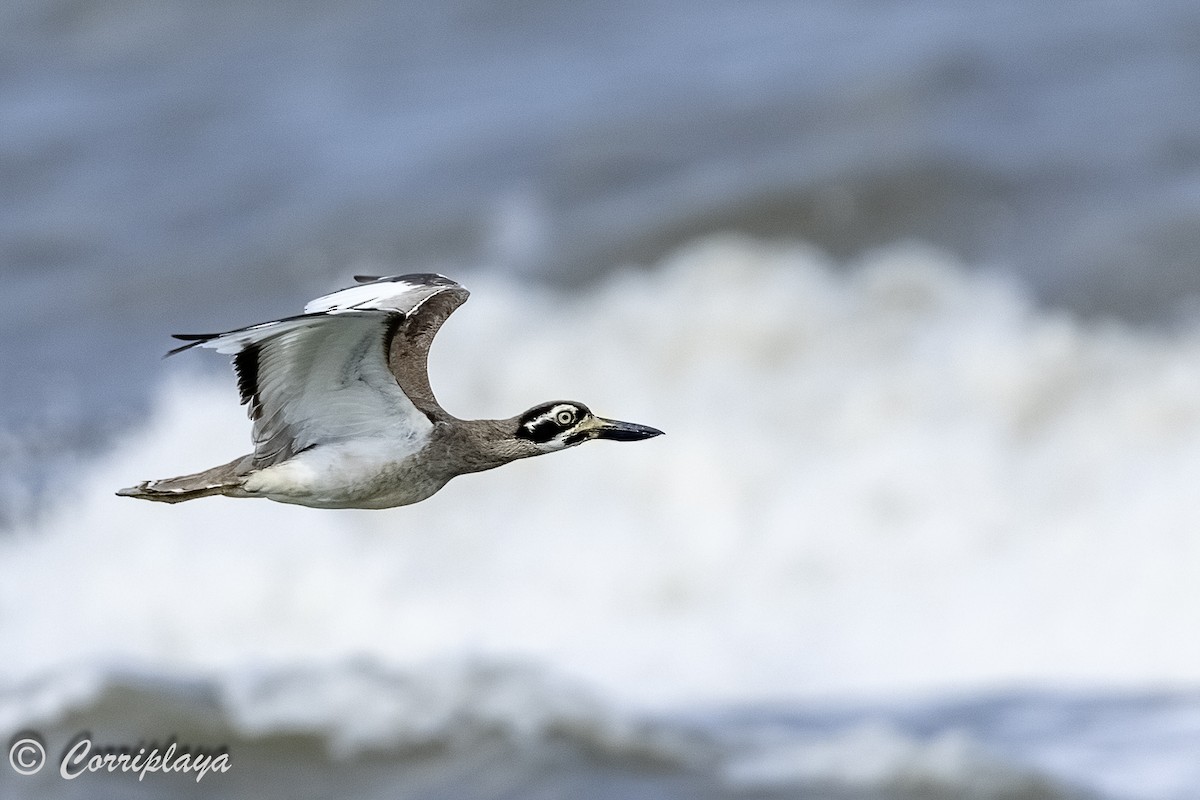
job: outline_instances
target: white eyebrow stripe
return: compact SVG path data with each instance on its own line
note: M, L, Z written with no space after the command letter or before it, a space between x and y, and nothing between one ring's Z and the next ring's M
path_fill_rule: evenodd
M524 423L522 426L531 431L543 424L550 424L556 426L560 425L557 420L557 415L562 411L566 410L572 413L573 418L578 419L578 409L573 405L566 403L562 403L556 405L534 418Z

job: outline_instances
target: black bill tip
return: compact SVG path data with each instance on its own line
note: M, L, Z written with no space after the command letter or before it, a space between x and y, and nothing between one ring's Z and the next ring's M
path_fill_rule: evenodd
M663 431L649 426L628 422L598 418L600 424L595 430L594 438L618 441L637 441L663 435Z

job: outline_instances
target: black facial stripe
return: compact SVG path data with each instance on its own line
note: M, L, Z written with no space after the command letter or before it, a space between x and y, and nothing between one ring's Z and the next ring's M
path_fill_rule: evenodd
M540 443L548 442L561 433L570 429L576 424L581 417L581 413L577 406L571 403L561 402L551 402L535 408L526 413L518 427L516 436ZM557 414L564 410L570 410L572 414L572 422L565 425L558 422Z
M522 424L519 430L519 435L539 443L544 443L549 441L562 431L562 427L558 425L550 418L540 418L537 420Z

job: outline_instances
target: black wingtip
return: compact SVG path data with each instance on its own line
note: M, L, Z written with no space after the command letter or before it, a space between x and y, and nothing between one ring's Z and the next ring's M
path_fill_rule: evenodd
M189 349L217 337L220 334L171 334L172 338L186 342L186 343L170 350L162 356L166 358L170 356Z
M356 282L361 283L371 283L380 280L380 276L358 275L352 276Z

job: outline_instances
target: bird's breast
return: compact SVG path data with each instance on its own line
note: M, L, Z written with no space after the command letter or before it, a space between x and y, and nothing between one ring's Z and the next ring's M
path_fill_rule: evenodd
M385 508L410 504L428 498L447 482L423 465L418 451L397 450L392 442L360 442L321 445L302 452L287 461L252 474L245 480L244 489L248 492L282 502L325 508Z

